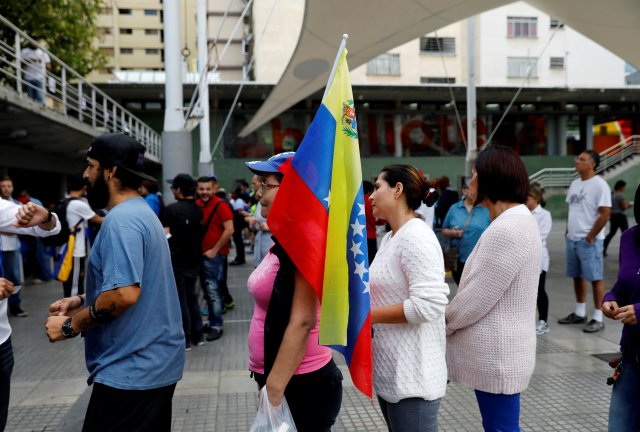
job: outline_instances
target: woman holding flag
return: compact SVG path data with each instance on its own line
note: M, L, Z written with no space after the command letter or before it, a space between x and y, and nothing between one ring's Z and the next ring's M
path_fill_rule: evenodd
M384 418L390 431L412 432L437 431L437 417L441 398L445 395L447 376L445 357L445 308L448 302L449 287L445 282L443 254L435 234L422 220L413 215L422 202L429 203L430 187L416 168L408 165L391 165L382 169L375 183L375 191L370 196L374 217L387 220L392 230L383 238L375 259L370 268L371 318L374 329L373 348L373 382Z
M248 336L249 358L249 368L260 389L266 385L270 405L279 406L285 396L298 431L330 431L338 415L342 399L342 375L332 358L331 348L319 345L318 339L320 308L314 289L302 276L284 249L274 237L275 244L267 255L249 277L248 288L256 302ZM261 205L261 215L266 218L272 207L293 152L287 152L273 156L265 161L246 162L247 167L262 179L256 195Z

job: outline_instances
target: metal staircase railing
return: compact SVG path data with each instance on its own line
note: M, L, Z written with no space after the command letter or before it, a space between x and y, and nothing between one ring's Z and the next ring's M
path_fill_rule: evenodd
M619 163L636 155L640 155L640 135L633 135L601 152L601 161L596 171L599 174L604 174ZM556 188L568 188L570 184L578 175L574 168L545 168L533 174L529 177L531 183L536 182L543 188L547 189Z
M98 131L107 132L121 132L125 130L146 146L148 159L161 162L161 139L158 133L95 86L57 57L1 15L0 16L0 25L15 35L12 41L0 39L0 85L14 87L18 94L26 96L25 91L29 88L42 91L46 98L45 108L53 110L66 117L72 117ZM26 47L25 42L35 44L51 58L51 68L55 73L43 67L45 78L42 82L42 88L38 89L33 84L26 81L24 74L25 63L21 57L22 48Z

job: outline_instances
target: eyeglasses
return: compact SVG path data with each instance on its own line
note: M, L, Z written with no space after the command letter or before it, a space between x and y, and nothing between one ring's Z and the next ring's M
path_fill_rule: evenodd
M268 190L272 189L277 188L281 185L279 184L270 184L263 182L261 182L260 185L260 189L264 191L264 190Z

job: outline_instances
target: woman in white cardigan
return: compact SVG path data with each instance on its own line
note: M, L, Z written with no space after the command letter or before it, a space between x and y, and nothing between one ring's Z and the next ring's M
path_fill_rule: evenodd
M446 341L444 315L449 289L444 280L444 266L442 252L435 234L421 219L415 217L414 212L422 202L429 204L433 192L415 167L405 165L394 165L383 168L375 183L375 190L370 197L374 216L386 220L392 229L383 239L370 269L371 314L374 330L373 347L373 382L384 418L390 431L407 432L437 431L437 418L440 400L445 395L447 375L445 356Z
M521 159L513 150L505 147L490 147L479 153L469 186L478 203L488 208L492 222L482 235L466 263L458 291L446 311L447 341L447 362L450 380L475 390L485 431L519 432L520 393L527 388L535 363L536 335L534 325L537 290L541 258L541 241L536 221L525 205L529 189L527 172Z

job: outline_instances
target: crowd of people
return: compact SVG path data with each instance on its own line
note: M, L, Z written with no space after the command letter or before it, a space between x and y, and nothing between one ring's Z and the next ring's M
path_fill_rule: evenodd
M6 422L11 372L13 365L7 310L15 316L24 316L19 300L19 248L9 238L16 233L67 240L55 249L60 258L51 275L62 281L63 297L51 304L45 330L52 343L83 335L92 394L82 430L170 430L172 393L183 372L186 351L224 336L224 312L235 305L227 285L228 265L246 265L245 246L252 247L254 263L246 285L255 302L248 335L248 368L259 389L265 388L269 403L277 407L285 397L298 431L330 431L342 406L342 376L328 347L319 345L320 300L268 227L268 218L293 151L246 164L252 175L251 183L238 181L230 200L214 175L195 178L183 172L168 180L176 202L165 206L154 179L142 171L145 147L127 134L104 134L90 144L84 176L68 178L68 195L49 211L21 192L21 202L11 202L13 189L0 181L0 228L2 232L2 270L0 286L0 431ZM449 380L473 389L486 431L520 431L520 394L528 387L535 363L536 336L549 332L549 300L544 286L550 262L546 243L553 223L540 186L530 183L522 160L512 149L496 146L480 151L470 178L458 192L445 177L431 183L419 169L408 165L384 166L373 182L363 182L369 251L373 365L373 383L380 409L390 431L438 431L438 410ZM606 296L603 277L604 227L615 214L606 246L617 229L627 227L624 211L633 206L637 220L640 216L638 204L625 201L620 183L612 194L606 182L596 174L599 154L586 150L575 159L578 177L568 190L567 276L573 280L577 308L558 324L584 324L583 332L594 333L604 329L603 316L622 321L624 327L611 404L610 430L638 430L640 419L635 408L640 396L639 335L636 327L640 304L637 280L640 238L637 227L622 231L619 278ZM586 311L586 281L593 283L595 309L588 321ZM449 271L458 288L452 299L446 278ZM236 259L229 261L230 243L234 244Z

